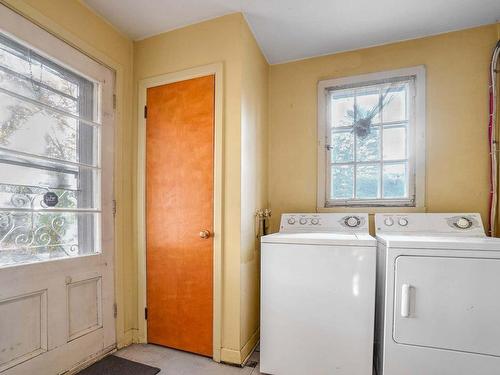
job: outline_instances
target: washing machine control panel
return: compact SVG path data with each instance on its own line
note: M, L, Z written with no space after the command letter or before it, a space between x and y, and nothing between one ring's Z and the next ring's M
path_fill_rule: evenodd
M359 232L368 233L368 218L367 214L324 213L292 213L290 214L283 214L281 218L280 232L289 232L287 233L302 232Z
M440 213L412 213L408 214L375 214L375 224L377 232L394 233L419 233L452 234L462 233L484 235L484 229L480 215L475 213L444 214Z

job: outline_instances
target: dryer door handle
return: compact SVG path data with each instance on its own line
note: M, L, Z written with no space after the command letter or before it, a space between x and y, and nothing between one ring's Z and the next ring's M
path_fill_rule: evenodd
M401 317L408 318L409 318L410 314L410 301L411 285L409 284L402 284L401 295Z

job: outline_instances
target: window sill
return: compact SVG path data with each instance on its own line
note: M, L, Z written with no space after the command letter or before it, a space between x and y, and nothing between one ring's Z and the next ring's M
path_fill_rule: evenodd
M370 214L383 213L421 213L426 212L426 206L418 207L353 207L345 206L347 207L338 206L336 207L321 207L317 208L317 212L322 213L366 213Z

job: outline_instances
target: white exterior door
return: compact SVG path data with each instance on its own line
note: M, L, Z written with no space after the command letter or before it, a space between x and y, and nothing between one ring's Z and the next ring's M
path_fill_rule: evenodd
M0 5L0 374L59 374L115 347L113 256L114 249L113 234L113 72L6 8Z
M395 273L394 340L398 343L426 347L500 356L500 283L500 259L416 256L400 256L396 259Z

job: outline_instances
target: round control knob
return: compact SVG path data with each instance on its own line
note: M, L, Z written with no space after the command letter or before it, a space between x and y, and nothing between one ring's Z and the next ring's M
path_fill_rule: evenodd
M391 218L389 217L384 219L384 224L387 226L392 226L394 224L394 220Z
M292 225L295 224L296 221L295 218L290 218L287 220L288 224Z
M349 216L351 217L347 217L344 222L349 227L357 227L360 223L360 219L354 216Z
M301 218L299 221L300 224L303 225L307 224L307 219L305 218Z
M400 218L398 221L398 224L401 226L407 226L408 224L408 219L404 218Z
M458 219L455 224L458 228L463 229L467 229L471 227L472 225L472 221L465 217L462 217Z
M312 218L311 220L311 224L316 225L320 224L319 223L319 219L315 218Z

